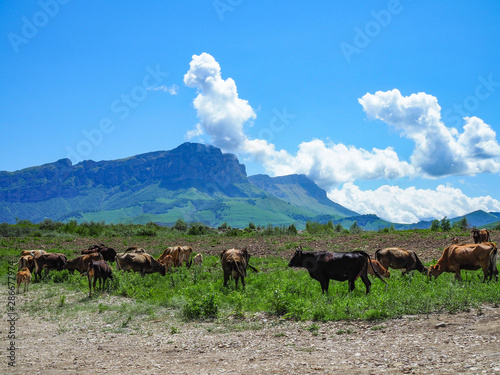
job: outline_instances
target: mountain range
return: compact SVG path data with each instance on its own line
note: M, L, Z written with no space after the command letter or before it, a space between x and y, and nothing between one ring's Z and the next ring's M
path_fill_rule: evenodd
M73 165L69 159L63 159L50 163L13 172L0 171L0 222L15 223L18 219L39 222L46 219L57 221L103 221L109 223L142 223L153 222L164 225L172 225L179 219L189 222L201 222L214 228L225 222L234 227L245 227L251 222L257 225L288 225L293 223L301 229L307 221L326 222L330 220L347 228L355 221L365 229L378 229L392 225L374 215L360 215L330 200L325 191L304 175L292 175L272 178L266 175L247 176L245 166L238 161L237 157L212 146L194 143L185 143L172 150L153 152L118 160L97 162L89 160ZM500 213L486 213L481 211L471 216L483 226L500 220ZM429 227L431 222L422 222L411 226L400 224L397 229L412 227Z

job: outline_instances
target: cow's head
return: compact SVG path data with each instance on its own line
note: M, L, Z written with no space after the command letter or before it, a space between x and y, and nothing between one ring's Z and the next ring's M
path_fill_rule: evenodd
M478 229L472 229L471 232L473 239L475 243L478 243L480 238L480 230Z
M303 252L302 247L298 248L297 248L293 256L288 265L288 267L302 267L303 265Z
M440 265L438 264L434 265L436 266L430 266L428 270L427 275L432 279L433 276L436 279L443 271Z

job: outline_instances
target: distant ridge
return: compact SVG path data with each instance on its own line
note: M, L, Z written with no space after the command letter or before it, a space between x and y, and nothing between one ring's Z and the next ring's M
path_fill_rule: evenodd
M143 223L151 221L170 226L180 218L190 222L198 221L215 227L226 221L233 226L247 226L250 221L259 224L284 225L294 223L300 227L318 215L328 215L333 218L340 218L352 212L328 199L325 192L304 176L274 179L282 190L290 192L287 200L282 193L281 198L253 184L246 174L245 166L239 162L235 155L224 153L218 148L207 145L187 142L172 150L151 152L117 160L95 162L89 159L72 166L70 159L62 159L55 162L14 172L0 171L0 222L14 223L18 218L38 222L48 218L52 220L104 221L110 223L128 222Z

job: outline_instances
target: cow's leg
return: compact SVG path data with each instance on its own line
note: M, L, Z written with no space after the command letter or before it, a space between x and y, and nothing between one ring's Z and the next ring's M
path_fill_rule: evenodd
M455 279L459 281L462 281L461 272L461 270L459 266L455 267Z
M241 277L242 288L245 289L245 286L244 277Z
M322 294L328 293L329 283L329 279L320 280L320 282L322 290Z
M371 287L371 283L367 275L368 274L365 274L361 276L361 278L365 285L366 289L366 293L367 295L370 291Z
M89 285L89 298L91 297L92 285L92 279L90 275L88 274L87 273Z
M229 279L229 274L225 273L224 274L224 287L227 287L227 283Z

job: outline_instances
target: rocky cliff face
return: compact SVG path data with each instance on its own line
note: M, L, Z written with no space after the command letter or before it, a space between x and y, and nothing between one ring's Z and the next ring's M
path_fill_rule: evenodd
M0 200L7 202L34 202L46 200L57 197L68 198L75 197L84 189L101 186L106 188L131 189L136 186L152 182L161 182L162 187L172 190L195 187L210 194L221 193L230 196L241 194L238 184L247 182L245 166L239 163L235 155L222 153L220 149L210 146L192 143L184 143L175 149L168 151L162 151L143 154L120 160L95 162L91 160L72 165L70 159L62 159L56 162L12 172L0 172Z

